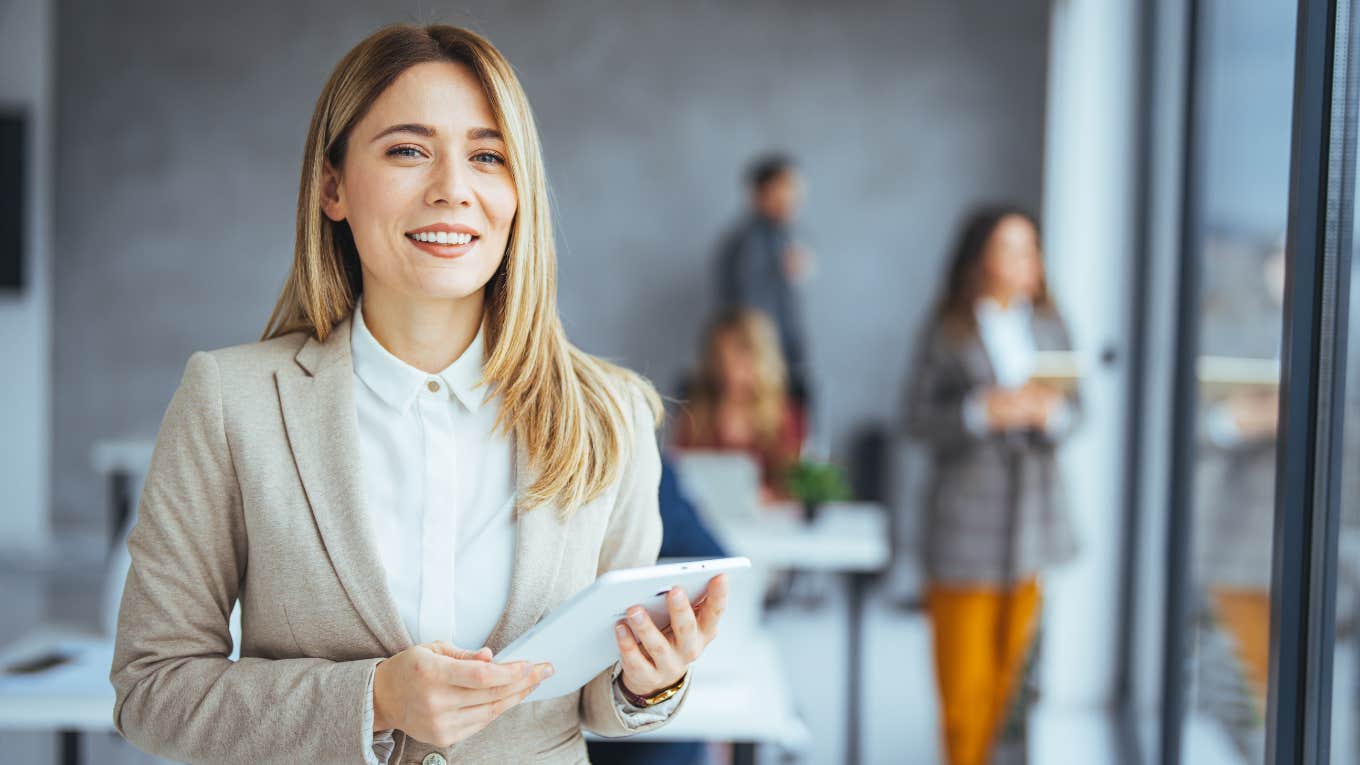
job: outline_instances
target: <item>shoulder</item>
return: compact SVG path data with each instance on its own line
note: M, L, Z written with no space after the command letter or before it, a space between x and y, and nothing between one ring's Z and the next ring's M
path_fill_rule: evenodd
M662 418L663 411L661 399L654 387L645 377L624 367L606 363L608 372L598 380L608 389L607 400L612 403L604 414L607 420L606 429L614 433L614 447L609 450L610 458L620 469L619 479L627 483L630 475L646 470L659 461L657 434Z
M293 363L298 352L305 343L308 336L305 332L298 331L267 340L226 347L203 352L211 357L224 370L236 373L248 374L253 371L260 370L273 371Z
M635 440L642 436L653 437L660 425L663 412L661 400L654 386L644 376L620 367L611 383L622 409L621 414Z
M955 354L972 343L977 342L977 332L944 317L932 314L924 323L918 332L917 342L920 349L931 356L947 356Z
M307 335L302 332L295 332L268 340L195 352L188 358L180 388L191 393L214 391L223 396L230 392L246 392L265 384L272 388L274 372L295 363L295 356L306 341Z
M616 484L619 490L614 504L636 505L655 509L658 498L660 476L662 472L658 434L662 411L660 398L651 384L640 375L623 369L625 374L620 376L615 383L619 391L619 398L625 410L624 430L621 434L619 448L616 454L618 469ZM639 498L647 500L638 505Z
M760 223L752 216L745 216L730 224L724 231L720 240L722 248L733 254L739 252L761 235Z

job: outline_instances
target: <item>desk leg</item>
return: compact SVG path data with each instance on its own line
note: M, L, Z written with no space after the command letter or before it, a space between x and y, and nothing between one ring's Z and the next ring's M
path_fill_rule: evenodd
M756 744L753 742L735 742L732 747L732 765L756 765Z
M847 665L846 736L845 765L859 765L861 752L861 712L863 668L863 634L864 604L871 575L852 571L849 575L849 623Z
M58 765L80 765L81 759L80 749L81 743L81 733L77 730L62 730L57 733Z

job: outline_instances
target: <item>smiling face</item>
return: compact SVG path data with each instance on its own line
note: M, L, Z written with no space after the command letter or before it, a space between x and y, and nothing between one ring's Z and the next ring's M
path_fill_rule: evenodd
M1043 283L1043 266L1038 234L1033 224L1020 215L1008 215L997 224L986 244L981 264L984 293L1008 300L1017 298L1030 299L1037 294Z
M482 299L482 291L503 259L517 207L516 189L509 169L507 148L481 84L468 65L450 62L428 62L409 67L384 91L349 133L341 168L325 166L321 207L331 221L348 221L361 262L365 292L410 301Z

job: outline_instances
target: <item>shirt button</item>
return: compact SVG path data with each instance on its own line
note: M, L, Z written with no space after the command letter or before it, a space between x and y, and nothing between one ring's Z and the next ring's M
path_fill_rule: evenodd
M426 386L429 391L436 394L440 389L440 385L438 381L433 379L429 379ZM425 765L431 765L431 763L425 763ZM439 765L437 762L433 765Z
M431 752L426 755L422 762L422 765L448 765L446 760L439 752Z

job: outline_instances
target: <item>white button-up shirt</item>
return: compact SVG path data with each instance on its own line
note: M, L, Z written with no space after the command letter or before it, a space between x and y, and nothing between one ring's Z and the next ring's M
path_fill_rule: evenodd
M995 299L984 297L977 301L974 308L979 338L994 373L997 387L1010 390L1022 388L1030 380L1037 368L1037 347L1033 329L1033 309L1029 301L1015 300L1010 307L1002 307ZM979 390L967 396L963 406L963 419L966 427L977 436L985 437L991 429L984 399L985 391ZM1050 413L1044 429L1051 435L1058 435L1067 430L1071 422L1071 410L1064 400Z
M1033 330L1033 309L1028 301L1016 300L1008 307L1003 307L994 299L982 298L974 305L979 336L995 374L997 385L1004 389L1016 389L1024 386L1030 379L1036 368L1036 346Z
M478 387L485 355L481 330L463 354L438 374L427 374L403 362L384 349L365 326L361 306L355 309L351 336L363 496L388 585L414 643L445 640L472 651L482 646L496 625L508 599L515 546L514 501L514 450L512 438L494 431L498 405L486 399L486 387ZM419 554L412 554L410 541L419 540Z
M478 385L486 356L482 329L461 356L437 374L424 373L395 357L378 342L364 323L361 301L353 313L351 339L363 500L388 586L413 643L445 640L470 651L482 647L498 622L508 600L513 570L516 528L512 514L515 490L513 437L495 431L500 399ZM373 734L372 676L368 683L363 737L369 765L386 763L396 745L390 731ZM644 711L629 704L615 686L615 702L630 724L639 725L665 718L678 706L678 696ZM409 540L420 539L419 554L411 554Z

